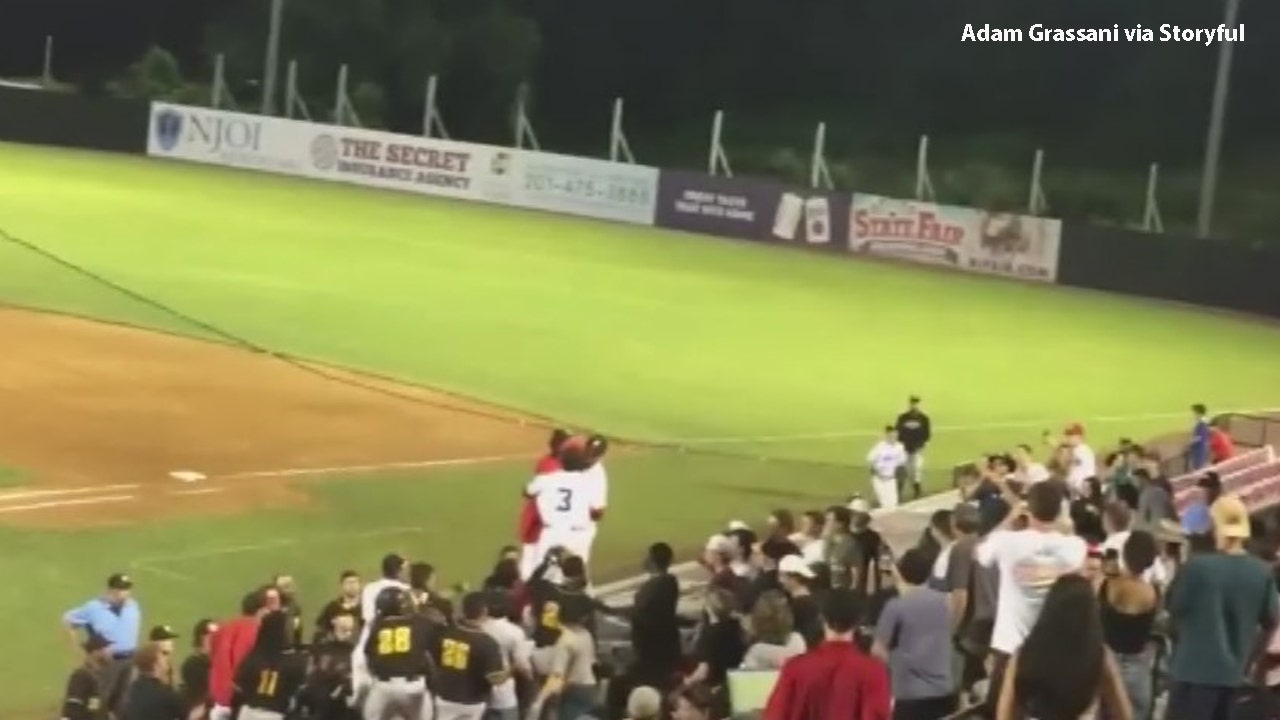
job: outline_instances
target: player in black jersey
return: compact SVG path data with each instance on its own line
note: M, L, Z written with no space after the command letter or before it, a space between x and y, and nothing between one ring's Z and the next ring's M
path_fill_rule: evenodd
M423 715L424 704L429 701L427 678L431 670L431 660L428 654L431 646L431 623L413 612L412 599L407 592L399 588L389 587L378 594L375 603L376 616L372 624L363 650L373 683L365 702L364 715L367 720L383 720L389 718L416 720Z
M586 625L594 629L594 609L597 602L588 594L585 564L581 557L571 556L560 559L561 553L552 552L547 559L534 573L529 582L532 599L531 607L533 626L532 638L536 648L549 648L555 645L561 633L560 612L568 603L578 605L590 619ZM563 578L561 583L552 582L544 577L553 565L558 565Z
M433 636L432 657L435 662L435 677L433 685L436 694L437 720L461 720L481 717L494 686L502 683L509 677L498 642L481 628L488 615L488 603L483 593L468 593L462 600L462 617L457 624L445 627Z
M292 710L297 696L307 677L308 661L306 655L295 652L290 645L292 630L290 618L286 612L278 610L263 615L253 649L238 666L234 679L233 707L238 710L237 720L279 720Z

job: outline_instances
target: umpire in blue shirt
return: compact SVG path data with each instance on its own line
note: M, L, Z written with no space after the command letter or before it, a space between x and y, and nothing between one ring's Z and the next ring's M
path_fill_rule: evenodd
M74 645L78 650L84 641L80 634L100 637L108 643L107 651L112 659L104 666L100 684L103 697L111 697L116 685L128 677L132 659L139 646L139 638L141 627L141 614L139 604L132 598L133 582L127 574L117 573L108 577L106 590L104 594L66 612L62 618Z

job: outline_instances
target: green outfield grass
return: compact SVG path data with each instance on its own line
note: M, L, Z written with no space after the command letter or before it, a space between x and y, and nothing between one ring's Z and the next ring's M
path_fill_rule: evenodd
M0 466L0 488L15 486L22 482L25 477L26 473L13 467Z
M980 452L1038 439L1040 429L1082 419L1100 446L1119 436L1145 437L1185 427L1188 403L1202 400L1215 409L1280 406L1280 331L1257 322L1111 296L1026 285L489 207L153 161L0 145L0 228L204 321L276 350L390 375L634 439L679 441L740 454L739 458L655 451L612 460L614 510L598 547L602 567L616 571L632 567L638 546L658 536L688 545L731 516L759 517L774 505L814 506L861 488L864 478L852 467L759 461L759 456L858 464L879 427L898 411L908 393L921 393L940 431L928 458L935 476ZM17 580L0 588L0 611L11 618L42 614L18 627L14 643L30 653L0 659L0 712L47 704L72 656L57 632L56 612L94 592L109 572L134 559L148 621L187 625L201 614L226 615L246 584L283 568L301 576L313 608L342 565L368 570L390 544L433 561L451 578L476 578L515 522L514 491L528 468L523 464L439 471L420 477L320 484L318 509L103 531L1 534L0 573ZM196 328L93 283L10 243L0 241L0 300L207 336Z

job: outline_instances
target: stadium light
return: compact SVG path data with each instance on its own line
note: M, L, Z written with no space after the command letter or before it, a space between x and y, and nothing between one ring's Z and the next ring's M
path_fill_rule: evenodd
M1206 143L1201 182L1197 221L1198 235L1201 239L1210 237L1224 125L1234 43L1223 40L1220 44ZM1225 0L1224 21L1226 28L1234 28L1237 24L1240 0Z

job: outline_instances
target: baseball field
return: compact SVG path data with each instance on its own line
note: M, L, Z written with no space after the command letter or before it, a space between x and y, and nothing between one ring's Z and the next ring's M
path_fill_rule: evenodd
M0 578L0 613L9 624L0 669L0 717L23 717L50 708L76 655L58 624L63 610L95 594L114 570L132 571L147 625L230 615L242 590L280 571L298 576L308 608L318 608L345 566L372 573L378 557L391 548L434 563L448 581L477 579L513 531L520 489L553 421L619 438L610 458L611 509L596 547L599 574L618 577L637 568L642 545L659 538L690 548L727 519L757 520L773 507L813 508L866 487L858 463L910 393L921 394L938 430L928 460L938 485L951 465L1079 419L1099 447L1123 435L1141 438L1183 429L1189 403L1202 400L1215 410L1280 407L1280 328L1255 320L1122 298L413 196L137 159L0 144ZM204 479L184 483L174 471L198 472Z

